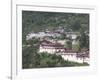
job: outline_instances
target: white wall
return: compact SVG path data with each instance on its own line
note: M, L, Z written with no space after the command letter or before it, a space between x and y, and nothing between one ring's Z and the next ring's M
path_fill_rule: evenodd
M11 57L10 53L11 55L11 10L10 12L11 8L11 1L9 0L1 0L0 3L0 55L1 53L0 60L0 80L9 80L8 78L10 75L10 66L11 68L10 64L11 65L10 61ZM34 0L32 1L37 3L40 2L49 3L53 3L57 4L55 3L68 4L72 4L87 5L95 5L97 7L98 11L97 15L98 14L97 18L98 24L97 22L98 30L97 28L98 34L100 34L100 21L99 23L100 19L100 0ZM88 80L100 80L95 76L88 76ZM67 80L67 79L63 77L63 79L59 78L60 79L54 78L56 79L50 79L50 78L47 80ZM98 36L97 41L99 45L100 43L100 36ZM81 76L79 76L78 79L83 80L85 80L85 78L81 78ZM100 67L100 63L99 62L98 67L99 67ZM97 45L99 49L100 46L98 45ZM98 57L100 56L100 54L98 54ZM99 72L100 72L100 68L99 68ZM100 61L100 57L99 60L97 61ZM78 78L76 76L76 79L75 80ZM98 74L100 75L100 73ZM98 52L99 53L100 51Z

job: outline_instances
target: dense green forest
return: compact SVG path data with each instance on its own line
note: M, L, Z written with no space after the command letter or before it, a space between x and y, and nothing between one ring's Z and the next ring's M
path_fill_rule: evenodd
M89 14L73 13L64 13L58 12L60 13L52 12L46 12L30 11L22 11L22 64L23 68L33 68L50 67L64 67L68 66L66 67L75 66L83 66L90 65L87 63L79 63L70 61L66 61L59 55L54 54L40 53L42 54L38 53L38 51L40 42L39 39L35 39L35 38L32 39L27 41L26 38L27 35L32 32L37 32L35 33L39 32L44 31L47 29L50 31L54 31L55 30L60 26L66 30L66 32L75 32L79 34L80 36L77 37L78 41L79 39L79 50L83 48L85 48L89 49L89 35L86 34L89 34ZM70 45L67 47L72 47L71 41L69 38L69 42L66 43Z
M85 14L73 13L58 13L48 12L44 12L28 11L22 11L22 30L23 44L26 38L26 35L31 32L34 31L32 32L37 32L41 31L40 32L45 30L46 29L53 30L59 27L60 26L64 27L65 29L66 27L66 31L71 30L74 32L81 32L79 31L83 32L84 31L89 32L89 14Z

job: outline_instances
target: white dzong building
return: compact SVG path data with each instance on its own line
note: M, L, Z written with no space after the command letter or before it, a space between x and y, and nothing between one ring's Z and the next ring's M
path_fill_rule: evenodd
M60 55L66 60L78 62L82 63L84 59L84 63L85 62L89 63L89 51L87 50L80 52L79 53L75 51L68 49L64 48L64 44L63 46L61 43L46 41L48 40L45 40L41 41L41 42L39 50L40 53L45 52L50 53L48 54L53 54Z

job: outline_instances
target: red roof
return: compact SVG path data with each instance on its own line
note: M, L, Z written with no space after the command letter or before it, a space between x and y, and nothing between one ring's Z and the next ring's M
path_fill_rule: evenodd
M64 53L78 53L74 50L65 50Z
M65 46L59 43L55 43L45 40L44 40L40 42L42 43L39 45L44 46L46 46L58 48L63 48Z

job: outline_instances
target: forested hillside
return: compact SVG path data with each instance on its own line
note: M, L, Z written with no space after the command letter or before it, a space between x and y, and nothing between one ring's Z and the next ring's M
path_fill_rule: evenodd
M58 27L60 26L66 28L66 31L71 30L74 32L79 32L81 29L87 32L89 31L89 14L85 14L71 13L60 13L46 12L26 11L22 11L22 30L23 42L25 38L28 33L33 32L37 32L41 31L40 32L45 30L46 29L50 30L54 30Z

